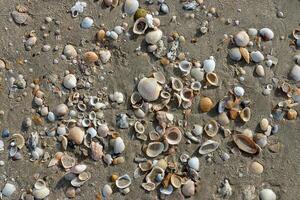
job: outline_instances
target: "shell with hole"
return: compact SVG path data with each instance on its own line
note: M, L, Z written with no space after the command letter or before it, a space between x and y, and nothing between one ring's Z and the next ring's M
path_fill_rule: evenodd
M137 19L134 24L133 29L133 33L139 35L140 35L144 34L147 29L148 29L148 24L147 26L146 19L144 17L140 17L142 18Z
M210 137L212 137L216 136L219 130L219 128L218 123L214 120L209 121L204 127L204 130L206 134Z
M183 84L179 78L171 77L171 83L172 89L178 92L182 90L183 88Z
M134 125L134 129L136 133L141 134L143 134L145 132L145 128L143 124L139 121L136 121Z
M202 155L208 154L214 152L217 148L218 150L219 144L219 143L213 140L208 140L202 144L199 149L199 153Z

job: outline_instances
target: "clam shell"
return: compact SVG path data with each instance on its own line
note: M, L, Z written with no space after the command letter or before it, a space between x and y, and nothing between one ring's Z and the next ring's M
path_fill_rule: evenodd
M259 196L260 200L276 200L277 198L277 197L273 190L269 189L264 189L259 192Z
M117 154L122 153L125 149L125 145L123 139L120 137L118 137L112 140L111 141L111 145L112 143L114 153Z
M202 81L204 78L204 70L200 68L192 68L190 73L192 77L198 81Z
M78 179L81 181L87 181L91 176L92 175L88 172L83 172L78 175Z
M224 112L220 114L219 113L218 120L219 124L222 124L220 125L225 126L229 124L230 122L228 117L226 113Z
M156 184L151 182L145 182L147 183L142 183L142 185L141 185L143 189L145 189L147 191L151 191L155 190L156 186Z
M103 146L100 144L93 141L91 143L91 156L94 161L98 161L102 159L104 153L103 152Z
M209 59L204 60L203 63L203 68L206 73L212 73L215 69L216 64L214 59L209 58Z
M259 133L254 136L254 140L257 145L262 148L266 146L267 144L267 136L261 133Z
M259 148L252 139L242 134L236 134L232 136L235 143L238 147L239 149L243 151L251 154L255 154L259 152Z
M192 63L185 60L181 61L179 64L179 68L181 72L185 75L188 75L189 74L192 67Z
M141 35L145 33L145 32L148 28L148 26L146 22L146 19L144 17L140 17L142 18L137 19L134 24L133 29L133 33L138 34L136 35Z
M146 151L146 155L150 157L155 157L162 153L164 149L164 144L161 142L152 142L148 144Z
M202 155L208 154L213 152L214 151L219 147L219 143L213 140L208 140L202 144L199 149L199 153Z
M69 74L65 76L63 80L63 84L65 88L70 89L72 89L76 87L77 85L77 80L74 74Z
M179 92L180 91L183 89L183 84L180 79L172 77L171 76L171 81L172 89Z
M50 193L50 190L46 187L45 187L41 189L33 189L32 194L36 199L43 199L47 197Z
M100 60L105 64L106 63L110 60L111 56L111 52L108 50L100 50L99 53Z
M79 164L74 166L70 169L70 172L75 174L79 174L83 172L87 169L87 165L83 164Z
M136 121L134 125L134 128L137 133L142 134L145 132L145 128L143 124L139 121Z
M76 191L74 187L68 187L66 191L66 193L65 193L68 198L75 198L76 196Z
M206 79L209 84L213 86L217 86L219 81L217 74L210 72L211 73L207 73L205 76Z
M82 21L80 25L82 28L87 29L91 28L93 26L94 20L90 17L85 17Z
M263 28L259 30L259 34L261 35L264 40L268 41L273 39L274 37L274 33L271 29L267 28Z
M200 125L194 124L193 126L192 133L197 136L201 136L203 132L203 127Z
M124 174L126 175L121 176L117 179L115 183L117 187L117 188L122 189L129 187L131 184L131 179L129 175L128 174Z
M195 193L195 183L191 180L187 180L181 189L182 194L186 197L189 197L194 195Z
M250 54L248 50L246 48L240 47L239 50L242 56L246 62L247 63L249 64L250 62Z
M239 48L236 47L229 50L229 55L230 59L232 59L234 61L240 61L242 57L241 53L239 49Z
M139 165L138 165L142 172L150 171L151 170L153 165L151 160L147 160L149 161L139 163Z
M256 63L259 63L263 61L264 59L264 55L259 51L252 51L250 55L252 60Z
M151 141L156 141L160 139L161 137L161 135L157 132L153 130L154 131L149 132L149 137Z
M248 122L250 120L251 116L251 111L249 107L245 107L245 108L241 110L240 114L240 118L245 122Z
M46 187L46 182L42 179L38 179L34 185L34 188L38 190Z
M167 129L166 130L164 135L166 140L167 140L168 144L175 145L179 144L182 138L182 134L179 128L175 127L171 127Z
M213 120L209 121L204 127L204 130L209 137L213 137L217 135L219 129L218 124L215 120Z
M235 35L234 36L234 40L237 46L242 47L243 47L247 46L250 41L250 39L248 35L245 31L241 31L239 32Z
M29 15L26 13L22 13L15 11L14 10L11 14L12 17L15 23L20 25L25 24L27 23L25 22L29 19Z
M201 111L204 112L209 112L214 106L213 101L208 97L204 97L200 99L199 106Z
M15 185L14 185L10 183L6 183L4 187L1 192L2 194L3 195L9 198L10 198L10 197L16 190L16 189Z
M68 139L71 140L76 144L81 144L83 141L85 133L84 132L82 129L76 126L69 129Z
M71 185L75 187L80 187L86 182L87 182L89 178L86 180L81 181L83 180L81 180L77 177L75 178L71 181Z
M168 185L167 187L160 187L159 192L160 190L160 193L164 195L168 195L172 194L172 193L174 189L172 185Z
M180 91L180 95L183 101L190 101L192 100L194 95L193 94L193 90L188 88L184 88Z
M294 79L296 81L300 81L300 66L299 65L295 65L290 72L290 77Z
M98 59L98 55L94 52L90 51L85 53L84 52L83 59L86 63L93 63L97 61Z
M161 30L159 29L157 29L149 32L145 35L145 39L148 44L153 44L153 45L157 43L160 39L161 40L163 34Z
M193 157L189 159L188 162L188 166L193 169L197 171L198 171L200 167L200 163L198 158L197 157Z
M287 113L287 119L290 120L295 120L296 119L298 114L296 110L292 109L289 109Z
M75 48L73 47L75 46L70 45L66 45L64 48L63 53L67 58L72 59L70 58L75 58L77 56L77 52Z
M102 189L102 194L105 199L110 199L108 198L112 195L113 191L110 185L107 184L106 183Z
M161 86L158 84L156 79L152 78L144 78L140 80L137 87L138 91L143 98L148 101L154 101L158 99L161 90Z
M10 140L15 142L17 147L19 148L17 149L21 149L23 148L25 144L25 140L23 136L24 135L18 134L13 134Z
M146 177L145 180L146 178L146 182L149 182L156 183L157 186L163 179L165 175L165 174L164 170L160 167L156 166L154 166L151 171Z
M72 157L66 154L64 154L61 158L60 160L62 165L65 169L68 169L74 166L76 162L76 160Z
M263 165L262 165L259 163L255 161L250 164L249 169L252 173L257 174L261 174L263 171Z
M200 91L200 90L202 86L202 85L199 81L195 81L191 83L191 89L194 91Z
M136 14L134 13L138 10L139 4L138 0L126 0L124 4L124 12L129 15L131 15Z
M245 92L244 88L239 86L234 87L234 90L233 91L236 96L240 97L244 96Z
M157 80L157 82L161 84L165 84L166 83L166 79L164 74L160 71L155 72L153 73L153 77Z
M261 65L257 65L255 69L255 73L259 76L261 77L265 76L265 74L264 67Z
M269 125L269 123L268 119L264 118L260 121L259 126L260 124L260 128L262 131L266 131Z
M247 32L249 36L255 37L256 35L257 37L258 31L258 30L254 28L249 28Z
M54 112L56 116L60 117L65 115L67 114L69 110L66 104L61 104L57 105L54 109Z
M130 98L130 101L132 105L136 105L138 103L142 101L142 97L139 92L133 92Z

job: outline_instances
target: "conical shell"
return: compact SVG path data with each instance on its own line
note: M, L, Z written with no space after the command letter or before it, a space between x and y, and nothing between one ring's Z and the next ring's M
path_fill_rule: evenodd
M243 151L251 154L255 154L259 152L259 148L252 139L242 134L236 134L232 136L235 143L238 147L239 149Z

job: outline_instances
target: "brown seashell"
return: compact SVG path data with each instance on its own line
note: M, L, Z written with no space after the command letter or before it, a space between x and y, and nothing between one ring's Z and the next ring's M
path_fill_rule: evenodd
M297 111L293 109L289 109L287 113L287 119L290 120L295 120L297 117Z
M168 59L164 57L163 56L160 60L160 63L164 66L166 66L170 64L170 63L169 59Z
M93 63L97 61L98 60L98 56L95 52L89 51L90 52L86 52L83 56L84 61L87 63Z
M254 141L250 138L242 134L236 134L232 136L235 143L238 147L239 149L243 151L251 154L255 154L259 152L259 148Z
M250 55L249 51L245 48L244 47L240 47L239 49L242 56L246 62L247 63L249 64L250 62Z
M103 155L103 146L98 143L97 143L93 141L91 143L91 156L93 160L98 161L102 159Z
M209 72L208 74L207 72L205 76L208 83L213 86L217 86L219 81L217 74L213 73L214 72Z
M74 165L75 167L76 162L75 158L72 157L66 154L64 154L61 158L61 162L62 166L66 169L69 169L73 167Z
M75 198L76 194L75 188L71 186L67 188L66 192L66 196L69 198Z
M204 127L204 130L209 137L213 137L217 135L219 129L218 124L215 120L211 120L211 121L207 123Z
M162 184L165 188L169 186L172 175L172 173L168 173L170 174L167 174L167 176L165 176L164 181L163 179Z
M27 13L29 11L28 7L24 5L19 4L16 6L16 10L21 13Z
M252 173L256 174L260 174L263 173L263 169L264 169L263 165L262 165L259 163L255 161L253 162L249 165L249 169Z
M170 180L170 181L173 186L173 187L178 188L180 188L182 184L182 178L176 174L172 174Z
M235 108L231 108L233 109L229 110L229 115L230 119L235 120L239 115L239 110Z
M103 41L104 40L106 36L106 32L103 30L99 30L96 35L96 39L99 41Z
M51 159L48 165L48 167L51 167L59 163L59 162L64 154L65 153L59 152L58 152L53 156L55 157Z
M213 108L214 104L212 100L208 97L204 97L200 99L199 106L201 111L204 112L208 112Z
M74 127L69 130L68 139L73 141L76 144L81 144L83 141L85 133L84 132L82 129L76 126Z
M244 122L248 122L250 120L251 116L251 111L249 107L245 107L240 113L240 117Z
M111 6L114 8L118 6L119 2L119 0L112 0L112 2Z

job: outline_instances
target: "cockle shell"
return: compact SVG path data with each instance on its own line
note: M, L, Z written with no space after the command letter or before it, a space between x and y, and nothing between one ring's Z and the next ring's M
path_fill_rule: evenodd
M129 15L131 15L136 14L134 13L138 10L139 4L138 0L126 0L124 4L124 12Z
M72 89L76 87L77 85L77 80L74 74L69 74L65 76L63 80L63 84L65 88L70 89Z
M34 185L34 188L37 189L41 189L45 187L46 187L46 182L42 179L38 179Z
M111 56L111 52L108 50L100 50L99 53L100 60L105 64L106 63L110 60Z
M138 91L143 98L148 101L154 101L158 99L161 90L161 86L158 84L156 79L152 78L144 78L140 80L137 87Z
M203 127L201 125L195 124L194 124L192 129L192 133L196 136L201 136L203 132Z
M134 129L136 133L141 134L143 134L145 130L145 128L143 124L139 121L136 121L134 125Z
M155 157L162 153L164 149L164 144L161 142L152 142L148 144L146 151L146 155L150 157Z
M139 165L138 165L142 172L143 170L143 172L151 170L152 166L153 166L152 161L149 160L144 162L139 163Z
M235 143L238 147L241 150L247 153L254 154L258 153L259 152L259 148L252 139L246 136L247 135L240 134L236 134L232 136Z
M91 51L89 51L85 53L84 52L83 59L86 63L93 63L97 61L98 60L98 56L95 52Z
M175 145L179 144L182 138L182 134L179 128L175 127L171 127L167 129L166 130L164 135L168 143L168 144Z
M28 19L29 19L29 15L26 13L22 13L17 11L13 11L11 14L12 17L15 23L20 25L25 24L26 24Z
M277 198L277 197L273 190L269 189L264 189L259 192L259 196L260 200L276 200Z
M94 23L94 20L90 17L85 17L82 21L80 25L82 28L87 29L88 29L92 27Z
M131 184L131 179L129 175L128 174L124 174L126 175L121 176L117 179L115 183L117 187L117 188L122 189L129 187Z
M271 29L267 28L263 28L259 30L259 34L261 35L264 40L268 41L273 39L274 37L274 33Z
M81 144L83 141L85 133L84 132L82 129L76 126L69 129L68 139L71 140L76 144Z
M21 149L23 148L25 144L25 140L23 136L24 135L18 134L13 134L11 138L10 137L10 141L14 141L15 142L17 147L19 148L17 149Z
M148 26L146 22L146 19L143 17L139 18L135 21L133 28L133 33L138 34L136 35L141 35L145 33L145 32L148 28Z
M161 30L159 29L154 30L149 32L145 35L145 39L148 44L155 44L160 40L161 40L163 34Z
M122 153L125 149L125 145L123 139L120 137L118 137L116 138L112 140L111 139L111 143L113 147L114 153L117 154Z
M54 109L54 112L56 116L60 117L65 115L67 114L69 110L66 104L61 104L57 105Z
M179 175L175 174L172 174L170 181L173 187L178 188L180 188L182 184L182 179Z
M195 81L191 83L191 89L194 91L200 91L200 90L202 86L202 85L199 81Z
M157 132L153 130L154 131L149 132L149 137L151 141L155 141L160 139L161 137L161 135Z
M217 86L219 81L218 77L216 73L210 72L211 73L206 73L205 78L206 76L206 80L210 85L214 86Z
M240 118L245 122L248 122L250 120L251 116L251 109L249 107L245 107L245 108L241 110L240 114Z
M209 112L214 106L214 104L212 100L208 97L204 97L200 99L199 106L201 111L204 112Z
M203 68L206 73L212 73L215 69L216 64L214 59L212 58L210 58L203 61Z
M209 137L213 137L217 135L219 128L218 123L214 120L209 121L204 127L204 130Z
M296 81L300 81L300 66L299 65L295 65L290 72L290 77L294 79Z
M214 151L219 147L219 143L213 140L208 140L202 144L199 149L199 153L202 155L208 154L213 152Z
M235 86L233 91L236 96L240 97L244 96L245 91L243 87L237 86L236 87Z
M71 44L67 45L64 47L63 53L67 58L72 59L70 58L75 58L77 56L77 52L73 45L69 45Z
M241 31L239 32L235 35L234 36L234 40L237 46L242 47L243 47L247 46L250 41L250 39L248 35L245 31Z
M156 184L151 182L145 182L147 183L142 183L142 185L141 185L143 189L145 189L147 191L151 191L155 190L156 186Z
M180 91L180 95L183 101L190 101L192 100L194 95L193 94L193 90L188 88L184 88Z
M234 61L240 61L242 57L241 53L239 49L240 48L235 47L229 50L229 57Z

